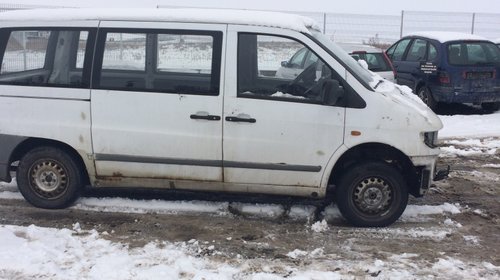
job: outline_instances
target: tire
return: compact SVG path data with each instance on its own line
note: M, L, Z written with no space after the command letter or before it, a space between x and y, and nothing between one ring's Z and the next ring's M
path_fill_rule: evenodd
M433 111L435 111L437 108L437 103L432 95L431 91L427 88L427 87L423 86L422 87L418 89L417 94L420 99Z
M382 162L367 162L369 163L360 164L349 169L340 180L335 192L335 198L339 209L344 218L352 225L362 227L382 227L387 226L393 223L399 218L406 208L408 200L408 192L406 184L400 172L392 166Z
M78 164L73 157L63 150L53 147L39 147L28 152L20 161L17 172L17 181L19 190L27 201L36 207L50 209L57 209L64 208L72 204L79 196L83 186L83 176Z
M486 103L482 103L481 106L483 110L490 111L498 111L500 108L500 102L490 102Z

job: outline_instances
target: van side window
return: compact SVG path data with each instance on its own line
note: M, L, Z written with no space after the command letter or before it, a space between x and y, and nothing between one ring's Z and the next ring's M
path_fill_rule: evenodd
M102 66L102 69L111 70L120 70L143 71L145 70L146 56L146 34L136 33L107 33Z
M240 33L238 37L238 97L266 99L275 99L285 101L298 101L322 104L325 99L325 83L335 78L340 84L342 79L328 66L303 44L293 39L277 36L244 33Z
M415 39L412 44L409 50L405 60L414 62L423 61L425 58L427 50L427 41L420 39Z
M105 48L97 60L98 65L101 58L102 63L100 69L97 69L94 84L96 88L119 90L146 91L184 94L219 95L220 63L222 45L222 32L215 31L143 30L121 32L110 30L103 32L107 35L99 37L105 41L98 43Z
M17 30L8 32L8 37L7 44L0 49L4 49L2 56L2 62L0 72L0 84L24 85L33 86L82 87L89 87L89 77L84 77L83 68L86 52L86 47L89 35L89 31L77 30L27 30Z

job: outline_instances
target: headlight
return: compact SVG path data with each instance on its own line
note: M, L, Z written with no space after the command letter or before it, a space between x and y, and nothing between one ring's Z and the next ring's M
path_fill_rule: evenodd
M424 132L424 142L428 147L432 148L436 148L437 146L438 132L436 131L432 132Z

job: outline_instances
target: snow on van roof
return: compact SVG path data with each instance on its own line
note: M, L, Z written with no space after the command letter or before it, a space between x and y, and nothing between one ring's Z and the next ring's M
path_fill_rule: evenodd
M177 22L233 24L250 25L273 27L295 30L300 32L309 33L309 28L313 29L320 30L319 25L312 19L303 16L277 12L223 9L210 9L178 8L168 9L164 8L152 9L85 9L41 9L14 11L0 13L0 21L61 21L84 20L100 20L121 21L125 20L136 21L154 21Z
M443 43L451 41L466 40L480 40L482 41L487 40L486 38L476 35L464 33L456 32L431 31L427 32L420 32L412 33L406 36L418 36L433 39Z

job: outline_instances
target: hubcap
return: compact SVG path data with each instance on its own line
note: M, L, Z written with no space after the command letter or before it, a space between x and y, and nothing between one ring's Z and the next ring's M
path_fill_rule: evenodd
M358 183L354 190L354 203L357 209L362 212L366 214L378 214L387 211L390 207L392 200L392 188L386 181L381 178L375 177L369 177Z
M32 187L36 194L44 198L48 198L53 199L58 197L62 195L65 191L68 185L68 178L67 173L64 167L59 163L55 161L51 160L42 160L44 161L39 161L32 165L30 169L30 182Z

